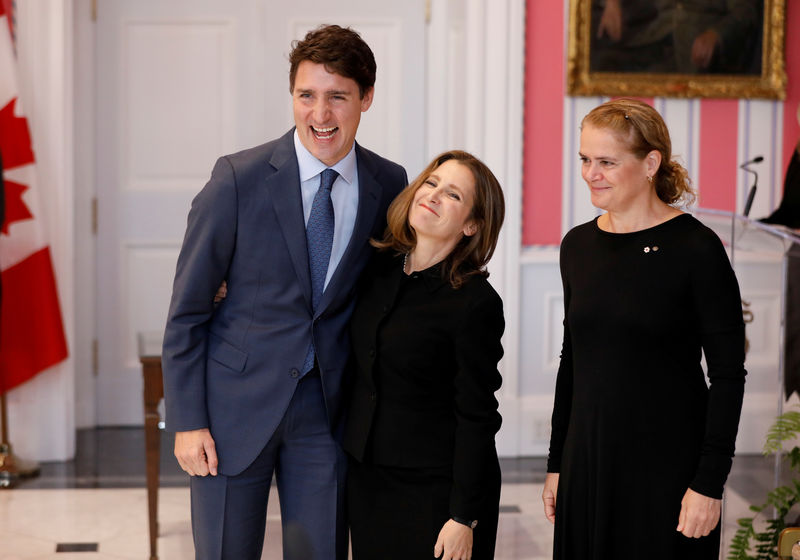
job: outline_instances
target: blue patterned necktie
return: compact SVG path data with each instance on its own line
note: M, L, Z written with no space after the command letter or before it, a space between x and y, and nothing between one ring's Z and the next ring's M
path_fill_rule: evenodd
M334 233L334 211L331 196L331 189L338 175L337 171L327 167L321 174L320 187L315 195L306 229L307 243L312 292L312 310L316 313L323 291L329 263ZM312 342L303 367L303 373L309 371L313 365L315 351Z

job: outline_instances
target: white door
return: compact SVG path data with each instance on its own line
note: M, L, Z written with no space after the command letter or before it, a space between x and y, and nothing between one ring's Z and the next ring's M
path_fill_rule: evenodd
M347 0L334 3L317 0L270 1L264 0L105 0L97 5L97 191L98 195L97 284L98 375L96 389L98 425L137 425L143 422L141 369L137 359L136 333L164 329L175 266L191 199L205 183L216 157L281 136L292 124L290 96L288 92L288 56L291 41L321 23L336 23L357 29L374 50L378 67L375 101L363 119L357 139L361 144L404 165L412 176L424 165L425 1L379 2L372 0Z

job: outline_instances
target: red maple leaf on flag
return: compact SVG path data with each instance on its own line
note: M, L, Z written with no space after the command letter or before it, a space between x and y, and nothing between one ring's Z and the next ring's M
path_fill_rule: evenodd
M22 199L22 193L30 187L11 181L4 181L5 195L5 221L1 229L2 234L9 235L9 224L19 221L23 221L34 217L25 204Z
M31 141L27 121L24 117L14 117L14 108L17 100L16 96L0 110L0 152L4 169L9 169L34 162L34 156L31 146Z

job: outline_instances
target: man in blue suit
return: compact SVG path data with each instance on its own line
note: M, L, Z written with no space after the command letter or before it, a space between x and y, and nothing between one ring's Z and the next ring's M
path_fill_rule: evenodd
M162 355L168 428L175 433L175 454L182 468L190 474L193 535L197 559L259 559L262 553L269 488L274 472L280 497L285 559L346 559L347 535L342 515L345 460L337 439L342 415L342 382L349 356L348 322L353 308L356 282L371 252L367 239L383 234L387 206L408 181L403 168L359 146L354 140L361 116L372 103L376 66L371 50L355 31L337 26L321 26L293 45L289 80L296 127L274 141L218 159L208 183L193 201L177 266ZM215 307L213 298L223 280L227 281L227 297Z

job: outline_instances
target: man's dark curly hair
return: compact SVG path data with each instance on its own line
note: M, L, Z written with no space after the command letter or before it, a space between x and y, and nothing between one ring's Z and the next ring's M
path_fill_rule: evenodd
M319 64L323 64L328 71L352 79L359 85L360 97L363 98L366 92L374 86L376 73L376 64L372 51L357 32L349 28L344 28L337 25L322 25L306 34L305 39L292 42L292 50L289 57L290 65L289 79L290 83L290 92L293 92L297 69L302 61L306 60Z

